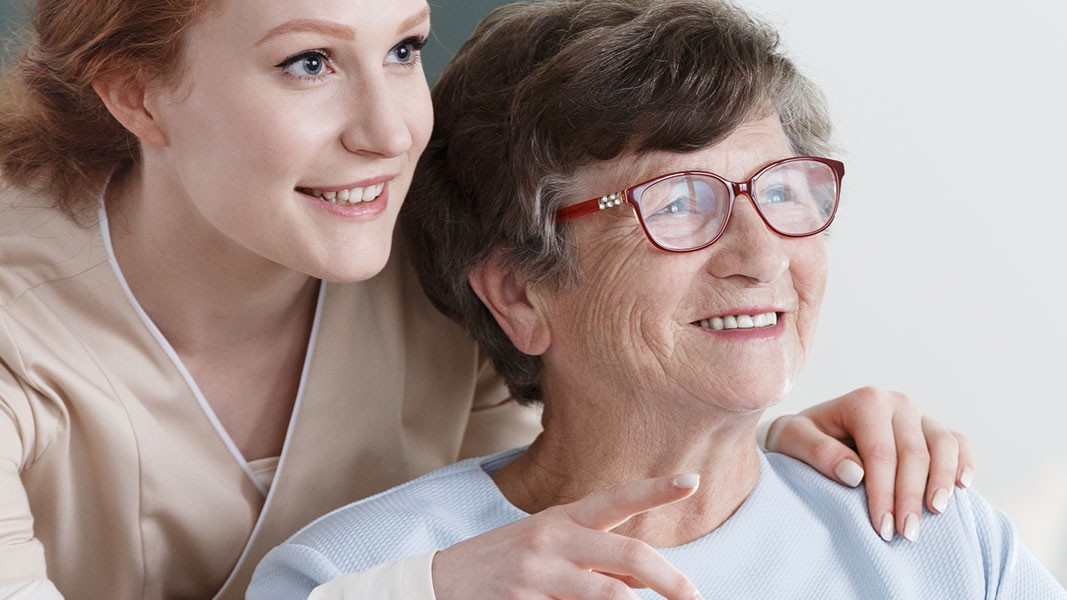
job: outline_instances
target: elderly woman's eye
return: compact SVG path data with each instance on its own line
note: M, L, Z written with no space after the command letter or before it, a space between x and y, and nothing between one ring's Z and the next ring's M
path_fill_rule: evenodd
M691 203L691 200L687 197L679 197L674 200L661 209L656 212L653 216L662 216L689 212Z
M793 202L797 200L796 195L791 189L784 187L777 187L764 191L760 196L760 204L776 204L789 202Z

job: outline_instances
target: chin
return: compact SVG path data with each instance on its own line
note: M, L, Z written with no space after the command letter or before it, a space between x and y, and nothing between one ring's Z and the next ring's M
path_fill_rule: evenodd
M760 386L746 389L741 387L733 394L728 406L732 407L737 413L751 413L762 412L779 404L786 398L792 386L792 382L781 386Z
M386 267L390 254L389 247L370 253L361 253L357 256L348 257L344 260L335 260L320 267L316 273L310 273L315 277L331 283L349 283L367 280L379 274Z

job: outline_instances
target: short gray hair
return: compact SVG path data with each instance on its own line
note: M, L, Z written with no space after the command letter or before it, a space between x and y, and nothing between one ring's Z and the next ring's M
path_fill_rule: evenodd
M540 399L540 359L518 351L468 284L468 275L494 252L530 282L568 286L577 279L567 227L557 228L553 214L568 201L571 177L582 167L629 153L696 151L723 139L744 122L763 113L777 112L795 153L816 156L828 151L831 128L823 96L779 49L776 31L726 0L551 0L505 5L485 18L443 73L433 91L436 124L402 212L401 224L425 291L438 309L465 327L484 348L518 400L531 403Z

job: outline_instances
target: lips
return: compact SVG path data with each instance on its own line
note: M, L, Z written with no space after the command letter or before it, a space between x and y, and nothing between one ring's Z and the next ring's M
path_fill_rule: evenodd
M382 193L386 183L382 182L377 184L364 187L353 187L336 190L325 191L320 189L312 188L297 188L298 191L307 195L315 197L332 204L358 204L364 202L369 202L377 199Z
M770 311L756 314L739 314L718 316L693 322L692 324L704 329L717 330L752 329L777 326L778 316L777 312Z

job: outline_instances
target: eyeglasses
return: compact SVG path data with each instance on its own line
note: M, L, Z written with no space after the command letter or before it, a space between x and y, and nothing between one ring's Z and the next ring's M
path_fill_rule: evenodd
M838 208L844 165L840 161L815 157L795 157L773 162L763 167L747 182L733 182L711 172L689 171L666 174L611 194L560 209L555 218L560 223L621 205L624 201L631 206L650 242L656 247L669 252L690 252L708 247L720 238L727 227L736 197L747 193L764 223L775 232L786 237L805 237L819 233L830 225Z

